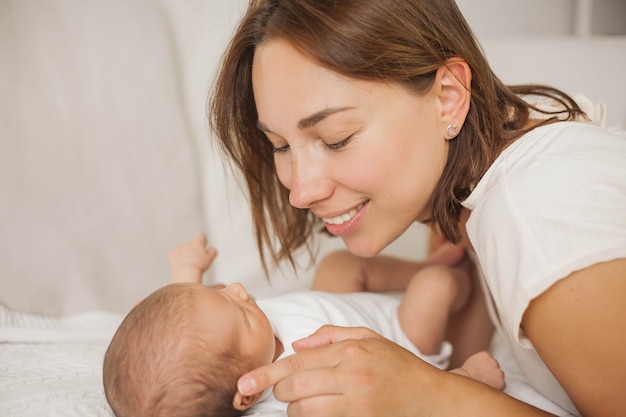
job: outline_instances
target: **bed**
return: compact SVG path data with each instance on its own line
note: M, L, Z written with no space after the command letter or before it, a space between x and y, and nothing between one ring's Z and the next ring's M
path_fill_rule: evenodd
M105 398L102 382L102 360L110 339L123 318L123 314L100 310L96 310L61 316L42 315L16 312L0 304L0 415L9 417L72 417L115 417ZM521 372L495 337L492 349L506 373L507 391L518 398L541 407L558 415L567 416L560 408L544 398L524 382ZM271 412L247 414L253 417L286 417L286 414Z
M57 317L18 313L0 305L0 361L2 365L0 375L0 416L114 416L104 397L101 367L103 355L111 337L123 315L104 311L92 311L69 316Z
M313 273L305 256L297 258L297 269L282 266L271 270L272 280L265 281L256 250L244 194L237 181L210 143L205 117L205 102L215 65L246 1L215 0L96 0L88 2L53 0L45 2L0 2L0 206L0 417L53 416L113 416L102 393L101 370L103 354L118 324L133 303L169 281L166 253L177 244L204 230L221 254L203 281L208 284L240 281L257 297L308 288ZM584 91L594 102L606 98L609 124L626 124L626 111L621 95L626 89L615 85L626 63L625 38L580 40L489 40L485 50L506 82L545 81L572 92ZM494 348L507 374L508 390L514 395L560 414L524 383L514 362L494 339ZM393 255L423 257L428 238L424 228L414 227L387 251ZM341 246L339 240L322 238L318 243L319 255ZM591 60L602 68L602 79L591 74L595 67L582 65Z

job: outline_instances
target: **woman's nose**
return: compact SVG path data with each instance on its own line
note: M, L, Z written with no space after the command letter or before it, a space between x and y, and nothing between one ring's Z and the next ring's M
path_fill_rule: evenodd
M291 184L289 198L290 204L296 208L307 209L312 207L318 202L328 198L332 193L332 182L327 174L325 167L322 161L318 161L305 155L299 155L296 157L292 157L291 166Z

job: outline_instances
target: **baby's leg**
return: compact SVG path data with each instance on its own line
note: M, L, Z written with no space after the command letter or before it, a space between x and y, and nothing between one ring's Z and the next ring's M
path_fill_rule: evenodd
M402 328L410 340L423 354L430 355L437 354L440 350L445 337L448 321L450 314L460 309L466 302L470 293L471 283L469 276L465 270L446 266L430 266L416 273L408 286L398 309L399 321Z
M359 257L345 250L335 251L323 258L318 266L312 288L316 290L330 292L357 292L362 291L375 292L402 291L406 289L416 272L424 268L434 265L455 265L465 257L465 249L459 246L445 245L434 252L427 258L421 261L417 261L382 255L367 258Z
M487 306L476 267L470 258L468 257L456 267L463 269L470 278L472 290L467 301L460 310L453 313L449 318L445 340L449 341L454 347L453 353L450 359L450 368L459 368L471 355L489 348L494 328L488 315Z
M365 259L356 256L345 250L339 250L328 254L321 260L317 268L311 290L340 293L366 291L366 284Z

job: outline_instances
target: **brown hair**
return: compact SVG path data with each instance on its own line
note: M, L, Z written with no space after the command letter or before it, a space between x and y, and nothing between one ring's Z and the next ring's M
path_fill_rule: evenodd
M305 210L294 208L289 204L288 193L276 177L271 145L257 128L257 114L252 90L251 73L255 48L269 38L282 37L309 55L323 66L341 74L358 79L395 82L418 94L425 94L431 87L437 70L450 58L459 57L467 62L472 72L470 109L462 130L450 144L447 164L431 198L432 214L430 221L448 240L455 242L460 238L458 224L462 202L505 146L539 124L529 128L531 110L550 115L542 124L558 119L571 120L584 113L568 95L554 88L537 85L505 86L493 73L472 32L453 0L252 0L226 52L210 103L210 123L223 149L242 173L247 184L260 255L264 262L264 247L269 248L274 262L287 258L293 263L292 252L306 243L321 222ZM522 99L524 95L547 97L561 103L562 111L550 113L541 110Z
M157 417L161 416L200 417L236 417L242 413L231 407L238 377L252 368L251 364L242 363L230 346L218 335L210 335L208 331L203 330L196 310L197 302L192 288L187 284L172 284L157 290L131 310L116 332L105 354L103 369L103 381L107 400L117 417ZM215 319L207 316L207 320Z

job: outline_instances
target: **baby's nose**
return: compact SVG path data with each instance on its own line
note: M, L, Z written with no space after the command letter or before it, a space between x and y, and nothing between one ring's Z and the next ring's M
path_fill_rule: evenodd
M249 296L244 286L240 283L233 283L228 286L224 289L227 291L232 295L237 297L245 301L249 300Z

